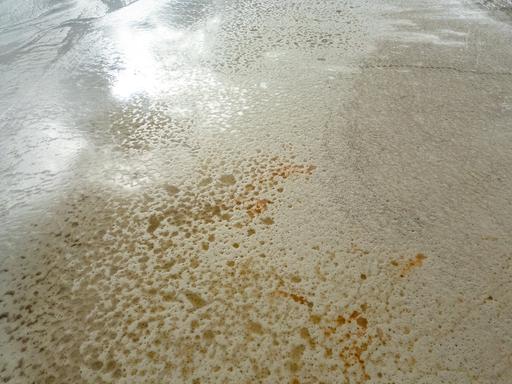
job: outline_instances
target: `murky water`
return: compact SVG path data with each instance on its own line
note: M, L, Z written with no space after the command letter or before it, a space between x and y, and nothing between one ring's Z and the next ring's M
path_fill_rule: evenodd
M443 133L431 142L420 131L396 136L393 131L409 126L393 117L386 97L378 97L378 89L412 90L407 84L391 87L378 76L382 69L395 67L367 60L384 31L402 50L419 41L449 49L461 48L461 34L404 34L395 27L408 15L404 9L361 1L71 1L5 1L0 2L0 178L0 252L2 292L0 315L0 378L9 383L116 383L289 382L293 383L432 382L505 382L510 375L509 340L501 342L501 360L492 366L474 362L474 342L482 339L481 323L501 324L507 317L507 271L512 270L506 234L510 221L502 193L492 194L491 209L465 209L468 217L482 217L481 226L469 230L466 221L451 223L451 213L465 210L453 199L468 185L456 178L471 160L454 156L451 167L429 174L428 156L447 156L439 146ZM471 285L479 294L468 298L464 292L446 294L478 269L472 257L462 268L458 251L448 257L447 249L501 255L491 263L501 287L488 288L485 277ZM467 334L456 327L477 301L497 316L474 321ZM507 82L496 82L491 89L505 99ZM381 54L379 60L400 55L396 47ZM461 344L461 350L444 341L448 335ZM447 192L443 205L430 200ZM492 356L493 346L485 345L483 355ZM446 80L433 78L424 84L443 84ZM494 75L508 79L505 66ZM465 98L457 108L465 108L474 101ZM476 159L484 144L475 141ZM398 67L398 73L424 65ZM445 225L451 225L453 236L445 236ZM444 314L460 304L455 316ZM442 64L432 64L430 69L445 70ZM486 104L486 94L474 98ZM501 151L504 165L511 159ZM430 150L425 158L418 147ZM510 175L504 166L497 174ZM384 17L395 11L392 22Z

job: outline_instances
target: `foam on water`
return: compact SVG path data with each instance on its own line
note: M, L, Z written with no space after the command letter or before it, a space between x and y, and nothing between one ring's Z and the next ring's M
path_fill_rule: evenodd
M395 42L391 25L412 28L421 22L395 16L385 29L370 2L335 1L183 2L105 2L109 12L90 22L90 30L57 59L59 68L74 68L46 81L40 97L27 107L9 112L26 130L3 141L13 148L1 177L10 183L3 202L14 201L34 209L21 225L11 218L21 216L15 209L6 209L1 278L0 326L0 379L10 383L255 383L387 383L478 382L479 378L507 381L508 357L501 353L493 364L475 365L476 341L484 342L485 331L474 335L466 329L505 323L507 296L499 287L493 290L472 275L487 261L468 266L463 246L473 246L487 255L504 254L491 262L501 287L512 267L504 238L498 229L484 238L478 229L462 230L450 215L464 212L444 185L458 191L455 165L439 174L442 180L426 178L433 158L450 152L410 123L399 125L386 97L379 98L379 85L408 77L380 77L383 60L395 57L390 49L364 67L360 58L370 50L376 30ZM28 149L25 141L41 117L61 121L77 144L54 173L37 172L34 177L57 192L48 196L22 189L23 173L12 160L44 147L33 134ZM428 211L436 193L450 196L439 210ZM433 32L447 35L451 41L466 36L441 26ZM437 217L455 233L441 237L438 232ZM461 252L443 253L447 243L460 247ZM394 100L411 89L408 83L389 99ZM399 106L413 111L415 95ZM419 36L423 42L440 42L429 34ZM29 202L28 195L40 198L40 205ZM34 112L29 123L23 116L26 111ZM443 43L435 49L454 49Z
M385 376L388 369L406 369L412 363L407 356L417 338L410 330L398 338L391 324L393 317L392 293L426 261L424 255L411 255L378 265L378 271L359 273L371 253L353 243L339 249L331 247L334 239L320 244L305 237L302 244L290 248L275 227L283 217L280 213L296 203L287 189L310 182L316 171L315 164L296 163L277 156L262 154L232 162L204 159L196 174L185 180L157 185L128 197L107 197L92 190L83 190L69 197L44 225L47 235L42 236L20 256L24 263L3 273L13 278L4 297L3 305L11 356L20 356L4 366L4 379L27 380L38 377L44 382L136 382L183 381L214 382L251 380L268 382L285 381L335 381L341 377L358 382Z

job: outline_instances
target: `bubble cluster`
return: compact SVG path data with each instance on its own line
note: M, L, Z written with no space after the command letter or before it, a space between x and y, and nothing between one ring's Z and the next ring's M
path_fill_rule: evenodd
M77 130L83 138L54 199L43 200L23 231L8 227L7 255L0 268L0 380L7 383L362 383L474 382L509 383L510 357L506 354L510 308L507 286L512 265L506 242L506 217L471 213L466 194L478 179L476 147L462 147L464 166L431 159L449 159L451 145L462 142L471 124L453 141L451 126L431 122L433 103L422 103L422 94L442 101L449 82L427 84L417 79L416 71L455 72L461 82L467 73L448 66L391 64L400 47L395 45L367 58L369 65L361 65L359 51L370 48L368 33L380 8L408 17L403 8L358 1L289 1L241 1L109 2L110 14L91 22L92 33L82 36L69 54L84 60L69 78L80 80L62 92L61 83L50 77L53 93L77 98L57 111L63 115L74 108ZM494 101L470 109L461 94L455 109L481 115ZM506 180L493 160L488 174ZM466 166L475 178L457 183ZM495 205L489 192L481 209ZM410 40L408 59L417 57ZM61 104L50 98L48 111ZM458 210L446 209L453 203L461 203ZM437 141L429 131L438 126Z
M287 188L300 183L309 183L316 170L315 164L292 163L278 155L241 158L235 165L206 158L193 178L181 182L156 185L140 194L113 197L94 191L81 191L63 205L55 219L43 224L49 232L37 240L37 246L21 256L25 264L10 267L11 282L2 302L2 316L12 356L20 356L3 364L2 379L6 382L90 382L230 382L247 380L261 382L332 382L342 377L348 382L362 382L383 376L378 365L389 360L398 367L404 363L394 354L389 328L391 316L386 310L386 296L393 285L380 285L371 275L353 275L352 263L358 264L371 253L355 244L344 250L334 250L311 244L297 263L306 262L310 268L290 265L295 256L281 246L274 234L279 211L287 208ZM353 302L337 292L341 273L352 275L353 284L378 287ZM424 259L422 255L411 261L392 262L382 270L389 278L409 272Z
M275 60L279 62L282 55L291 55L295 52L307 53L315 60L325 61L334 52L341 52L351 49L357 49L360 43L354 38L354 34L360 32L359 19L353 15L353 7L347 2L295 2L279 3L268 1L234 3L222 11L226 18L222 24L213 46L213 62L209 63L218 71L230 73L235 72L245 72L263 68L274 65L267 60ZM228 58L223 52L231 53Z
M145 151L163 146L167 147L172 146L180 146L188 148L191 150L197 149L197 144L192 141L191 134L194 127L194 122L192 118L176 116L172 112L169 102L164 103L163 101L151 102L145 97L135 96L129 102L121 104L116 104L114 109L110 111L108 119L110 122L109 127L112 140L116 147L125 151ZM166 126L166 130L161 128Z

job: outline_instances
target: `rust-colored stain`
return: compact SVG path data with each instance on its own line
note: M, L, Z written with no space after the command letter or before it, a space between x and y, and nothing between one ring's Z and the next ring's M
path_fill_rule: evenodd
M278 290L273 293L274 296L288 298L292 300L297 303L311 307L313 306L313 303L309 301L303 296L292 293L290 293L283 291Z
M413 269L423 266L423 262L427 257L422 253L418 253L415 257L408 260L398 259L400 260L392 260L390 265L400 268L400 277L404 277L408 275Z
M300 345L295 345L291 350L289 354L289 360L287 363L288 369L292 372L296 372L300 370L302 366L302 357L306 348L303 344L298 344Z
M254 202L250 202L247 207L247 214L252 218L266 211L269 204L271 204L271 201L267 199L259 199Z
M185 199L179 194L185 192L174 186L166 185L162 188L175 199L168 206L162 207L148 218L147 232L154 236L156 231L168 225L184 228L204 223L209 224L221 221L230 222L237 212L245 210L248 219L235 221L231 226L240 228L249 224L251 220L267 211L272 201L261 196L276 190L278 184L292 175L311 175L316 167L312 165L282 163L276 167L263 168L254 172L253 181L245 184L242 192L235 188L238 180L231 174L220 175L219 184L225 188L233 188L232 194L225 194L219 199L201 198L190 193ZM260 220L261 224L268 225L274 224L274 219L269 215ZM187 237L191 237L192 233L188 232ZM274 161L278 162L278 158L273 158ZM210 176L205 180L211 180ZM203 180L200 185L204 184Z
M367 319L363 317L358 317L356 321L359 326L364 329L366 329L368 324Z
M308 329L309 328L304 327L300 329L300 335L303 339L307 341L310 347L314 349L316 347L316 343L314 339L311 335Z
M250 321L247 323L247 327L246 327L249 332L261 335L264 331L263 326L259 323L254 321Z
M372 343L384 344L385 337L383 332L379 327L368 331L369 326L369 322L363 314L368 308L368 304L364 303L360 305L361 311L357 310L353 310L344 314L340 314L334 319L323 318L318 315L310 316L310 321L316 326L320 327L324 340L320 345L324 350L324 355L331 358L334 350L342 362L342 369L346 382L355 383L362 383L371 379L366 370L366 361L368 357L366 353Z
M290 164L288 165L284 165L280 167L273 170L271 174L271 178L273 179L277 177L280 177L285 179L295 174L302 174L311 175L316 168L316 166L312 165L302 165Z
M325 337L329 338L330 337L335 333L337 329L334 327L326 327L323 332Z
M342 325L346 323L346 320L344 316L343 315L339 315L336 320L336 321L338 325Z
M358 318L359 314L360 315L358 311L356 311L356 310L352 312L349 318L349 320L353 320L357 318Z
M365 365L373 359L371 353L387 342L392 347L391 337L385 334L388 325L378 315L378 309L368 307L366 303L335 304L327 310L314 298L323 296L317 292L309 298L301 294L301 283L308 287L312 279L323 282L331 278L326 264L323 269L317 264L311 272L300 276L290 269L285 271L271 264L267 249L250 250L246 235L256 237L275 221L269 216L270 197L279 205L279 198L275 191L283 192L282 181L293 175L311 175L315 167L310 165L268 164L261 171L256 160L249 176L240 171L215 177L207 169L198 182L206 187L200 192L187 184L178 186L160 185L155 198L149 195L136 204L141 222L133 220L131 203L124 206L117 219L90 243L97 255L83 254L83 265L91 265L101 271L108 267L107 274L117 276L103 285L115 304L115 310L97 305L98 292L85 290L77 294L77 301L63 300L67 318L73 332L86 338L98 332L97 349L89 353L91 360L85 364L94 370L118 378L136 368L142 373L154 361L166 376L180 372L183 382L194 382L194 360L201 361L199 353L207 359L208 347L217 339L238 340L240 333L247 343L268 337L273 339L272 351L282 358L288 379L295 384L310 365L312 349L328 358L329 367L349 383L362 383L371 379ZM108 328L109 323L116 324L116 340L131 340L133 348L143 359L115 364L111 355L101 362L98 358L106 343L114 339ZM62 340L52 341L48 353L44 351L44 357L51 360L54 354L65 363L55 382L76 382L80 380L63 380L81 371L82 357L79 353L70 357L54 346ZM334 258L336 251L357 259L370 252L355 244L333 252L323 244L311 248ZM63 251L56 246L48 254L50 279L41 275L42 282L62 280L61 266L53 260ZM419 254L411 260L399 259L392 262L394 272L404 274L421 265L426 256ZM1 312L0 320L13 322L38 309L24 299L19 299L24 305L15 313ZM77 279L82 278L92 286L103 277L80 269L80 275L70 268L66 273ZM215 240L226 248L225 260L217 264L208 264L208 255L216 253ZM183 315L195 335L188 334L186 329L174 328L171 319L178 312ZM93 310L102 315L94 325L83 323L83 314ZM258 380L272 374L254 360L252 367ZM83 340L79 338L64 346L69 350L81 347ZM67 245L76 243L75 234L63 233ZM270 300L262 287L272 286L270 295L279 299ZM52 327L53 318L42 312L41 316ZM65 298L70 295L66 286L59 284ZM154 351L145 343L148 338L154 339ZM372 280L373 275L359 274L361 280ZM128 291L123 282L133 282L134 289ZM233 229L227 238L222 233L226 228ZM231 329L238 333L235 339L229 339ZM46 345L46 339L37 339L40 345ZM252 357L241 350L241 358ZM222 311L215 312L218 303ZM296 319L308 319L301 324ZM9 290L5 295L16 295Z
M274 220L270 217L266 217L262 219L261 222L266 225L270 225L274 224Z

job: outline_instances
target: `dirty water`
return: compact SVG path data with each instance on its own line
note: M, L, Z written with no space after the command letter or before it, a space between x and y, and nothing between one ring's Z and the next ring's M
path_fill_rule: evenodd
M507 129L512 120L510 27L471 2L267 1L64 1L0 3L0 134L1 188L0 193L0 378L7 383L471 383L509 383L512 379L511 201L508 192L512 177L511 137Z

